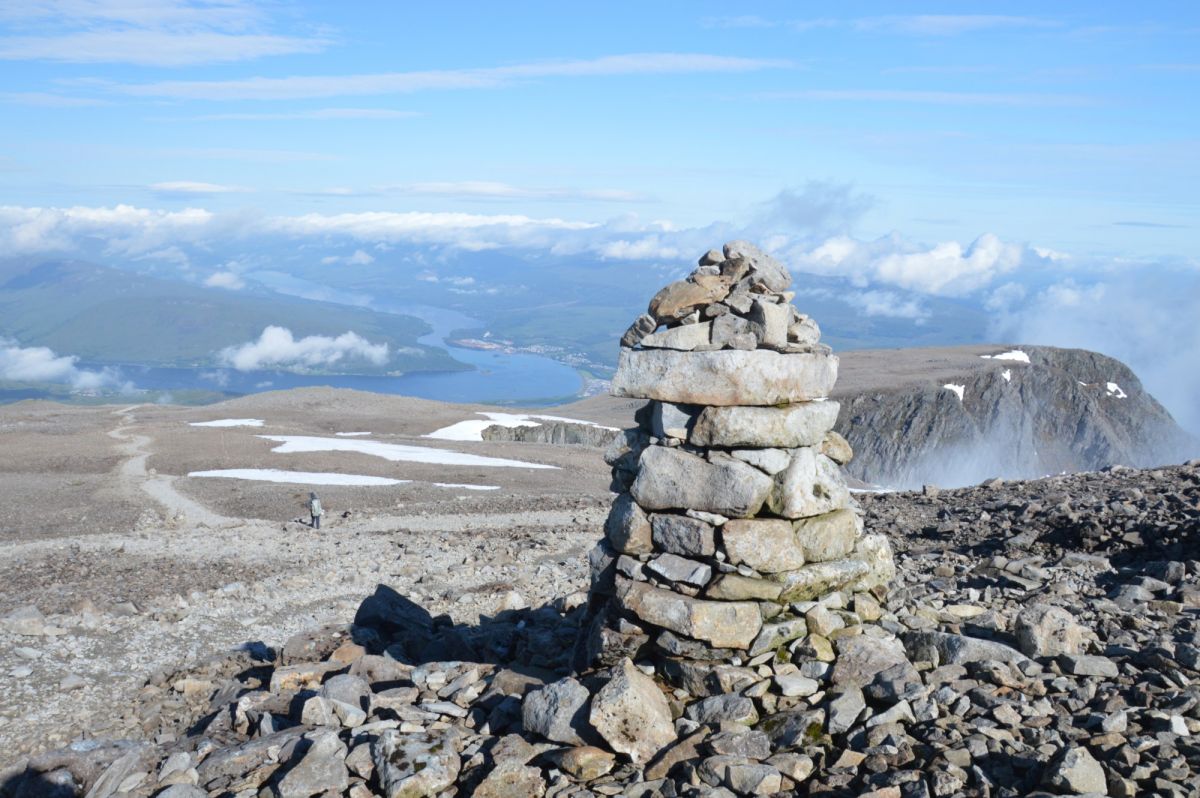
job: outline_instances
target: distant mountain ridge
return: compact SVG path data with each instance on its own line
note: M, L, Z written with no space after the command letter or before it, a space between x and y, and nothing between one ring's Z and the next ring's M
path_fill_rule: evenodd
M974 484L990 477L1030 478L1065 472L1090 471L1117 464L1144 467L1180 462L1200 450L1200 446L1145 389L1131 369L1116 359L1086 350L1024 345L846 352L841 354L841 375L834 396L842 404L837 427L854 448L855 457L847 470L855 477L874 484L909 488L931 483L945 486Z

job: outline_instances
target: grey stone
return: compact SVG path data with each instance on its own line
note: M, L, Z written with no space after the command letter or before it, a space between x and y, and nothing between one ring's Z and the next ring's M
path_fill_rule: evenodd
M1044 604L1034 604L1022 610L1016 618L1014 629L1019 649L1029 657L1050 657L1065 654L1071 655L1084 653L1086 629L1076 622L1073 615L1060 607Z
M652 403L650 412L651 430L654 436L660 438L671 438L686 439L695 413L695 408L688 406L656 401Z
M806 620L802 618L796 618L764 624L759 634L751 644L748 653L752 656L774 650L787 643L804 636L808 633Z
M689 705L685 711L685 717L702 724L717 725L723 722L729 722L750 725L756 724L759 719L753 700L743 695L725 694L702 699Z
M527 766L514 761L507 761L497 765L488 774L472 791L473 798L541 798L546 792L546 784L540 768Z
M654 681L636 668L627 658L614 668L610 679L594 696L589 717L590 723L614 751L628 755L634 763L646 763L665 746L675 741L676 737L668 701Z
M820 444L836 422L840 407L836 401L801 402L780 407L753 407L745 406L705 407L698 416L689 436L689 442L698 446L777 448L789 449Z
M522 707L522 719L524 728L549 740L572 745L583 745L589 732L587 723L589 692L580 682L568 677L552 683L539 690L530 692L525 696Z
M347 749L335 731L323 730L306 734L302 742L297 745L293 757L299 759L271 784L272 794L278 798L308 798L328 792L342 793L348 786L348 773L345 763Z
M745 649L761 630L761 617L757 605L751 602L729 601L708 601L687 597L642 583L618 577L616 581L617 599L621 607L645 622L685 636L704 641L716 647Z
M819 326L815 320L806 316L790 321L788 328L788 342L804 345L814 345L819 341L821 333Z
M756 349L758 345L758 337L754 331L754 327L748 319L732 314L725 314L716 317L712 323L710 336L712 345L717 348L725 349L751 351Z
M668 350L644 350L622 349L611 387L613 396L662 400L675 403L719 406L736 405L775 405L808 401L828 396L836 380L838 360L835 356L821 353L784 354L766 350L745 351L727 350L704 352L679 352Z
M803 550L804 559L809 562L823 562L845 558L853 552L863 529L862 518L851 509L843 509L822 515L802 519L794 523L795 536L798 544Z
M773 476L786 468L790 462L790 454L787 450L779 449L737 449L730 452L731 456L758 468L768 475Z
M811 448L793 449L791 462L786 469L775 476L774 485L767 500L767 505L773 513L785 518L796 519L824 514L846 507L850 498L849 491L840 471L835 463Z
M455 783L461 767L456 738L441 734L417 733L404 734L392 728L381 732L373 746L375 770L384 798L432 798Z
M835 561L809 564L797 570L774 575L774 579L781 585L779 600L784 603L818 598L851 585L870 572L867 564L857 559L844 559Z
M941 632L909 632L902 636L903 644L910 659L914 661L929 661L935 665L958 664L989 661L1010 662L1021 662L1027 659L1020 651L998 642Z
M790 317L790 306L759 299L754 302L749 315L749 319L754 325L760 346L772 349L782 349L787 346Z
M837 658L830 676L831 683L840 687L865 688L873 682L879 674L897 666L904 668L904 672L919 681L919 675L907 657L904 645L898 640L862 635L838 639L836 644Z
M347 674L338 674L327 679L322 685L320 694L324 697L366 710L369 706L371 691L369 686L365 680L358 676Z
M669 684L697 697L729 694L757 682L760 678L754 670L721 662L680 659L664 659L661 664L661 675Z
M864 534L856 545L853 558L862 562L867 566L867 572L851 585L850 589L856 592L864 592L879 587L887 587L896 575L896 567L891 544L886 535L880 533Z
M721 458L713 462L675 448L651 446L641 454L638 474L631 489L632 498L646 510L693 509L734 517L747 517L757 513L772 488L771 478L754 468L731 458ZM651 541L650 529L647 522L645 539Z
M631 325L624 334L620 340L620 347L632 347L636 346L648 335L654 332L658 326L658 322L653 317L648 314L642 314Z
M668 349L683 351L690 351L709 344L713 325L712 321L693 324L683 324L646 335L639 343L644 348Z
M782 696L789 697L806 697L814 694L821 689L820 683L797 672L797 673L778 674L774 676L773 682Z
M747 261L755 278L772 291L777 292L786 291L791 284L792 278L785 266L773 257L764 252L755 245L745 240L735 240L724 245L723 251L727 260L742 259Z
M1082 747L1072 747L1067 749L1051 763L1046 772L1046 781L1052 787L1060 791L1075 794L1107 794L1107 783L1104 770L1087 749Z
M1063 655L1058 658L1064 671L1069 674L1079 676L1088 676L1114 678L1119 675L1119 670L1115 662L1103 656L1083 655Z
M735 573L726 573L718 576L708 587L705 592L705 596L719 602L765 601L772 602L780 601L784 586L778 582L769 580L743 576Z
M866 708L864 696L860 689L853 687L847 687L839 694L833 696L827 705L827 731L831 734L842 734L849 730L855 723Z
M740 731L723 731L710 736L705 742L706 747L715 755L722 755L733 756L759 761L767 759L771 753L770 741L766 734L760 731L754 730Z
M681 515L656 513L650 516L653 543L656 548L662 551L687 557L711 557L715 552L715 534L714 527L705 521Z
M707 275L695 275L689 279L672 283L661 289L652 299L646 312L661 324L681 320L697 309L722 299L728 294L731 286L730 281L719 276Z
M722 545L731 565L745 564L761 573L775 573L797 569L805 564L804 553L798 544L791 522L781 519L752 519L748 520L731 520L721 528Z
M709 565L674 554L664 553L646 563L646 568L666 580L702 587L708 583L712 575L712 569Z
M622 494L614 501L605 525L605 534L612 547L618 552L635 555L647 554L653 551L652 532L649 521L645 513L630 494ZM661 447L651 447L648 451Z
M767 764L738 762L729 764L726 768L723 783L731 790L738 795L763 796L777 794L782 788L782 778L780 772L775 768Z

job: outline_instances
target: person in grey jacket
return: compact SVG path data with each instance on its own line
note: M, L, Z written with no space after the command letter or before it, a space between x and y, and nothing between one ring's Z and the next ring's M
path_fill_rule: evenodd
M309 508L312 520L312 527L315 529L320 529L321 518L324 513L320 500L315 492L310 492L309 501Z

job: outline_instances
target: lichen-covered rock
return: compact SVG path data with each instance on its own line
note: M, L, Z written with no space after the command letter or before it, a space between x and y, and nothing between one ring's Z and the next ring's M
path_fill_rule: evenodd
M645 510L699 510L731 517L748 517L758 512L772 488L771 478L753 467L734 459L726 457L710 462L696 455L674 448L651 446L642 453L637 477L631 489L631 496ZM647 524L645 541L652 542Z
M768 350L727 350L699 352L681 352L661 349L651 350L622 349L610 388L614 396L660 400L675 403L714 406L749 405L767 406L810 401L827 397L836 380L838 360L836 356L819 352L782 353Z
M617 599L621 607L645 622L720 647L745 649L761 630L761 617L757 605L752 602L699 600L643 583L618 577L616 581Z
M461 762L456 739L449 735L433 733L405 734L393 729L388 729L381 732L373 747L375 770L384 798L432 798L455 783L461 767Z
M722 407L707 407L700 412L689 435L689 442L698 446L779 448L787 449L821 444L836 422L840 405L833 401L818 402L803 402L777 407L730 406Z
M627 658L613 669L610 679L594 696L589 717L590 723L614 751L627 755L636 763L646 763L664 747L676 739L670 708L665 696L653 680L637 669Z

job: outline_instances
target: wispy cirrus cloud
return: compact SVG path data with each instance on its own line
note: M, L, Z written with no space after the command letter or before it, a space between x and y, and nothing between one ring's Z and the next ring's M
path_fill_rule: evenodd
M366 108L323 108L288 112L241 112L210 114L187 117L187 121L252 121L335 120L385 120L414 118L424 116L423 112L388 109Z
M404 94L426 91L495 88L533 79L602 76L746 72L792 66L788 60L751 58L694 53L635 53L584 59L537 62L493 67L361 74L242 78L227 80L177 81L106 85L112 91L130 96L201 100L278 100L349 96Z
M864 32L878 32L922 36L952 36L997 29L1052 28L1062 25L1057 21L1039 17L1014 15L974 14L948 15L925 14L921 15L887 15L853 18L772 19L754 15L744 15L702 18L702 27L729 29L786 29L799 32L838 27Z
M617 189L585 189L569 187L524 187L490 181L444 181L415 183L384 187L380 190L406 194L488 200L532 200L638 202L648 201L649 197L635 192Z
M1096 100L1085 95L1049 93L965 92L957 91L869 89L810 89L793 91L759 93L756 98L766 100L788 100L891 103L941 105L981 106L1068 107L1094 105Z
M156 3L122 2L118 0L43 0L34 2L8 4L0 14L0 22L7 30L0 38L0 60L30 60L75 63L119 63L146 66L172 67L248 60L266 56L318 52L332 44L332 38L324 34L293 35L271 31L265 10L251 2L188 0L165 0Z
M159 195L206 195L236 193L246 193L253 190L246 187L193 181L168 181L151 184L149 188Z
M0 102L47 108L64 108L91 107L109 105L108 101L96 98L90 98L71 96L49 92L28 91L30 92L0 92Z

